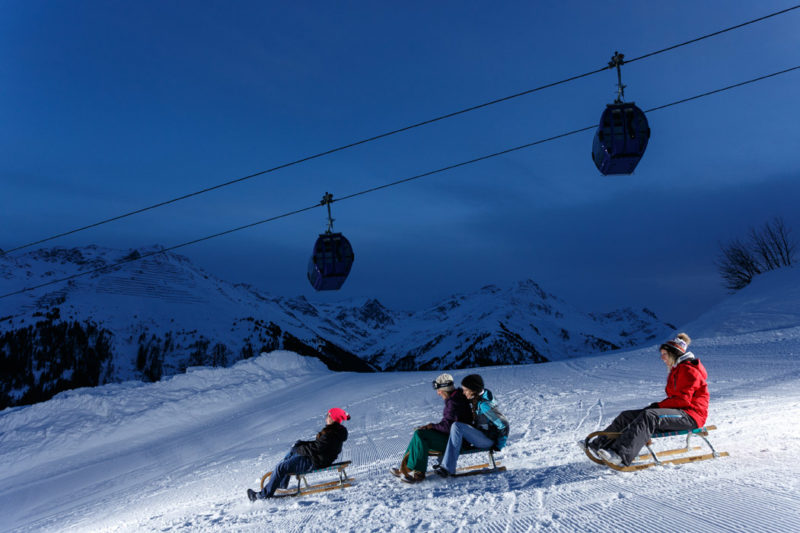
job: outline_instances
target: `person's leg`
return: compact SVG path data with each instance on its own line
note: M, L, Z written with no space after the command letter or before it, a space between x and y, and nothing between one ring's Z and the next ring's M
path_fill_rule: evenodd
M411 470L424 473L427 470L428 456L428 450L443 451L446 449L448 436L435 430L424 430L416 430L407 449L408 456L407 467Z
M455 422L451 427L450 433L444 456L441 463L448 473L455 474L457 462L460 453L463 441L467 442L478 448L490 448L495 443L481 431L467 424L459 422Z
M643 409L637 409L633 410L627 410L620 413L604 431L607 432L621 432L642 413Z
M288 484L289 477L288 462L293 455L289 454L280 462L275 466L269 478L268 482L260 492L259 497L262 498L268 498L272 496L278 488L285 488Z
M634 410L627 410L620 413L603 431L606 432L615 432L620 433L624 431L630 423L634 421L641 413L644 409L638 409ZM600 435L591 441L590 440L589 447L595 450L608 447L614 440L613 438Z
M286 489L292 476L288 475L283 477L283 478L278 484L277 488ZM288 463L292 460L298 455L291 451L283 458L282 463ZM289 473L293 473L291 470Z
M628 425L617 440L611 444L611 448L621 457L626 466L630 464L650 438L653 433L667 431L676 431L696 428L696 422L682 410L654 408L642 410L640 414Z
M275 467L268 483L261 492L262 496L266 498L272 497L278 488L286 489L291 478L292 474L300 474L310 472L313 468L313 463L310 458L303 456L294 454L290 454Z
M658 416L658 422L654 432L658 433L661 432L678 431L694 429L698 427L696 423L685 411L678 409L652 409Z

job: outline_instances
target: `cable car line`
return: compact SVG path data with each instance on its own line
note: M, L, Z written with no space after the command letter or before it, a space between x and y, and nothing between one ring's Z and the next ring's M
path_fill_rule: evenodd
M0 299L31 291L51 285L72 280L89 275L112 270L128 263L134 262L181 248L246 229L269 222L284 218L304 212L318 207L322 204L317 203L311 206L299 209L252 223L176 245L159 250L142 254L137 257L126 258L113 264L82 272L34 286L21 289L17 291L0 295Z
M684 46L695 43L702 40L720 35L727 32L742 28L743 27L752 24L780 15L785 14L793 10L800 8L800 5L795 5L793 6L755 19L733 26L687 41L654 52L648 53L626 61L626 63L629 63L643 59Z
M162 207L257 177L271 173L387 137L510 100L603 72L611 67L607 65L601 68L554 82L449 113L334 148L311 155L264 170L157 203L44 238L0 252L1 256L66 236L70 235ZM738 29L800 8L800 4L708 34L627 60L625 63L630 63L644 59Z
M597 128L597 124L592 125L483 156L392 182L326 201L318 202L313 205L305 207L231 229L135 257L122 260L113 264L69 276L1 295L1 299L31 291L48 286L93 274L110 270L128 263L137 261L243 230L291 216L334 203L354 198L443 172L510 153L589 130ZM800 69L800 64L793 67L714 90L649 109L645 112L654 112L725 91L761 81Z
M711 91L687 98L652 108L645 110L645 112L651 112L656 111L684 103L711 95L749 84L764 80L770 78L796 70L800 69L800 65L789 68L773 73L738 83L722 88Z

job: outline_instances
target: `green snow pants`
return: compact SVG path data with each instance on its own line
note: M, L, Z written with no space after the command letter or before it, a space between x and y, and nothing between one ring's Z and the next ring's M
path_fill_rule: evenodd
M435 430L422 429L415 431L405 453L408 455L407 465L408 469L424 473L427 469L428 461L428 454L429 450L437 451L443 453L445 451L449 437L449 435Z

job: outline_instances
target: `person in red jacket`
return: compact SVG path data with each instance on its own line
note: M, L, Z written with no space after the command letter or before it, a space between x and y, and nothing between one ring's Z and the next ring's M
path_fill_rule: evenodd
M673 339L666 342L660 346L661 358L670 371L665 389L667 396L663 401L653 403L643 409L624 411L603 431L621 433L615 440L600 436L589 443L600 457L613 464L629 466L653 433L694 429L702 426L706 423L709 400L709 395L707 383L707 372L702 364L688 348L691 340L687 334L681 332Z

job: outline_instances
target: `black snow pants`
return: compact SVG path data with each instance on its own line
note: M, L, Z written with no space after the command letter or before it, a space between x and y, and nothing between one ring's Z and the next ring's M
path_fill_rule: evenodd
M685 412L679 409L647 408L642 409L622 411L604 431L622 433L619 437L607 445L621 457L625 465L629 466L647 442L653 433L686 430L695 429L697 426L695 421Z

